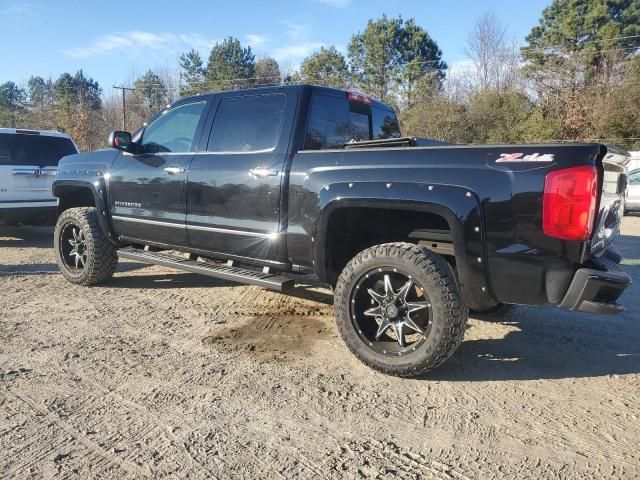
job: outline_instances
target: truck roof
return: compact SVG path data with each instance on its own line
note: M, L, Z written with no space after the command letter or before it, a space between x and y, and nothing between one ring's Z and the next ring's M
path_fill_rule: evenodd
M334 88L310 84L288 84L284 85L279 85L249 88L230 91L217 91L207 92L200 94L182 98L180 101L199 97L219 94L232 92L235 93L252 93L295 90L311 90L333 96L344 95L348 94L350 91ZM369 98L373 106L392 111L394 111L390 106L365 95L365 97ZM355 91L352 93L361 93Z

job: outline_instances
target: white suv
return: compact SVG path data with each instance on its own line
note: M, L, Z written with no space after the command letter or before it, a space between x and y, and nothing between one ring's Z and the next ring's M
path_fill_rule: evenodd
M59 132L0 128L0 223L9 224L55 224L57 201L51 190L53 179L57 172L57 164L62 157L78 153L78 149L68 135Z

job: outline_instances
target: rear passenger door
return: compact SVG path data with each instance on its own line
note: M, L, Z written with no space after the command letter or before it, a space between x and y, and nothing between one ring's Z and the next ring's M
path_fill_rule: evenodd
M285 162L290 138L297 95L294 91L261 94L229 93L221 95L212 111L212 124L205 151L194 156L189 170L187 188L187 229L190 242L194 248L244 257L263 259L275 259L283 240L280 234L281 196Z

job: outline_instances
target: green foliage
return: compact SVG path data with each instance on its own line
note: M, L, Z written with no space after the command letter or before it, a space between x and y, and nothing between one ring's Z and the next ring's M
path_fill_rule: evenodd
M406 103L411 103L411 96L417 82L427 73L436 72L435 79L439 83L443 80L446 64L441 60L442 52L424 29L418 26L413 19L405 21L400 17L390 19L385 16L377 20L369 20L366 28L352 37L348 49L352 75L360 89L384 101L394 88L404 94Z
M53 105L55 101L55 97L53 89L53 84L50 79L45 81L42 77L36 76L32 76L28 82L28 96L33 107L49 107Z
M321 47L319 51L315 52L306 58L302 63L299 71L294 76L293 81L297 83L304 83L321 85L336 88L346 89L349 85L349 72L345 58L342 54L337 51L335 47L332 46L328 48Z
M255 57L250 47L243 48L239 40L232 37L229 37L222 42L217 44L213 47L208 60L205 76L207 81L207 88L214 90L226 90L235 88L250 87L253 81L255 69Z
M602 138L610 139L611 143L616 143L630 149L640 149L640 58L636 58L626 65L626 72L625 79L622 83L611 90L609 94L603 96L600 91L594 95L592 104L594 117L592 121L598 136Z
M563 67L583 71L587 83L603 77L607 78L612 72L612 66L622 59L632 57L640 46L640 6L640 0L554 0L552 4L544 10L540 22L526 38L528 45L523 51L524 58L532 64L533 70L545 67Z
M565 130L564 125L561 119L547 111L542 106L537 106L523 123L522 128L523 133L521 141L528 143L542 143L565 138Z
M15 127L17 122L17 117L19 113L25 109L27 96L25 90L19 87L11 80L0 85L0 125L5 126Z
M53 84L53 93L54 91L57 106L62 110L63 114L69 114L75 104L82 104L91 110L98 110L101 106L101 98L102 90L98 83L91 78L85 77L81 69L73 76L65 71Z
M400 118L403 134L405 135L429 138L441 141L447 141L457 143L469 143L474 141L467 114L467 107L442 95L431 98L427 98L401 113Z
M160 77L150 69L142 76L135 81L134 85L133 98L139 102L145 107L151 111L155 112L166 106L169 101L167 87Z
M204 83L206 70L202 59L200 55L195 49L191 49L191 50L182 54L179 59L181 79L180 96L187 96L202 92L205 88Z
M255 78L254 86L259 86L278 85L281 81L281 74L279 64L275 59L269 57L265 57L258 60L255 64L254 72Z
M523 125L531 113L532 107L531 103L524 93L515 91L501 92L493 89L473 94L470 99L468 109L468 114L470 126L473 132L474 142L481 143L512 143L522 141L524 134Z
M0 86L0 107L17 110L18 109L24 108L27 96L25 90L19 87L13 81L8 81L1 85Z

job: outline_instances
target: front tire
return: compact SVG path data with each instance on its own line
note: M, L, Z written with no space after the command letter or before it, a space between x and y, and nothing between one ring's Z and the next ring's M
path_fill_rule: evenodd
M54 234L54 246L57 262L61 272L66 279L72 283L86 286L100 283L111 277L115 271L118 260L115 246L111 244L99 225L96 208L90 207L82 207L65 210L60 216L57 221Z
M358 254L349 262L340 275L335 289L334 306L339 332L350 350L365 364L383 373L406 377L424 374L445 362L455 351L463 340L468 314L468 310L460 294L455 276L450 266L441 256L408 243L390 243L371 247Z

